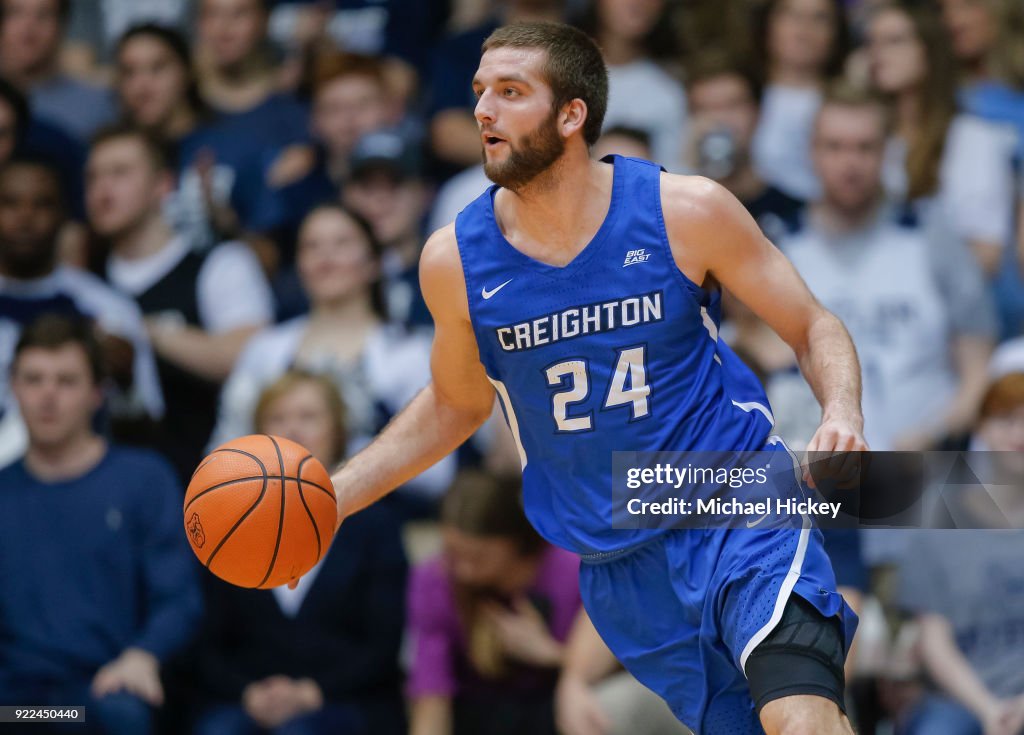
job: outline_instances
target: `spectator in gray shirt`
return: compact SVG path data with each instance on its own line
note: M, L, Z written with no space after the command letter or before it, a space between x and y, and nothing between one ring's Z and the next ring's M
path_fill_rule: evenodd
M922 450L933 446L943 437L968 431L986 383L986 364L996 332L995 314L979 270L963 242L937 227L923 228L898 220L882 198L881 172L886 136L886 109L880 101L850 90L835 90L826 98L816 123L812 154L823 186L823 199L811 207L805 228L782 246L817 297L846 324L857 348L863 369L865 436L873 450Z

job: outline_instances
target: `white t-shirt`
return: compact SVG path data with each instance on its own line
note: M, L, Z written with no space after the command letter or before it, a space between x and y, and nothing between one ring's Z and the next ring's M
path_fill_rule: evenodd
M993 337L996 330L995 313L978 267L960 240L937 231L895 225L887 213L865 229L842 236L830 236L811 225L783 243L783 249L816 297L843 321L856 346L862 369L865 438L873 450L889 450L900 437L932 424L944 415L960 384L951 350L954 338L965 333ZM790 407L772 404L777 416L786 412Z
M133 345L133 385L129 395L112 397L115 402L113 409L129 411L136 406L155 419L163 415L164 405L155 360L142 320L142 316L136 304L90 273L61 265L49 275L39 279L21 280L0 277L0 292L4 298L29 304L35 302L45 310L64 311L60 304L69 302L77 312L92 318L104 332L123 338ZM10 364L22 327L20 321L0 311L0 411L2 418L0 449L0 466L22 454L25 447L25 433L13 397L9 392L8 380Z
M653 160L671 172L681 172L684 168L683 145L687 135L687 102L683 85L650 59L642 59L626 64L609 66L609 98L604 124L605 129L620 125L638 128L650 134Z
M766 87L762 98L759 122L752 144L752 153L757 170L763 179L793 197L806 201L816 200L820 194L820 185L811 160L811 144L814 122L822 100L822 94L816 89L790 87L772 84Z
M1012 163L1016 145L1016 134L1011 128L962 113L954 118L948 130L939 171L939 189L935 194L914 203L917 214L926 219L940 211L958 236L966 240L978 240L1006 245L1011 239L1014 202L1014 179ZM888 143L885 155L883 179L887 194L895 201L905 200L908 184L905 166L907 147L902 139L893 136Z
M216 334L243 327L264 325L274 322L274 305L272 293L257 258L247 246L238 242L227 242L212 248L199 271L197 286L197 298L200 323L205 331ZM183 237L177 235L161 250L145 258L127 259L112 254L107 263L107 276L109 281L120 290L135 297L139 296L174 269L191 250Z

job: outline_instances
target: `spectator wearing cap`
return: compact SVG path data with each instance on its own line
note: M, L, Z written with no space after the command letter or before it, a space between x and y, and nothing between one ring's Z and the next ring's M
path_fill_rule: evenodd
M33 114L56 125L81 142L85 142L96 129L114 119L115 113L113 100L108 90L90 85L61 73L59 66L61 46L70 9L70 0L1 0L0 5L0 73L29 96Z
M356 146L351 157L351 178L342 193L343 201L348 207L368 221L382 247L382 276L389 317L393 320L406 325L430 326L432 321L419 288L418 264L423 238L423 223L428 201L427 187L422 178L421 161L417 147L397 133L381 131L364 136Z

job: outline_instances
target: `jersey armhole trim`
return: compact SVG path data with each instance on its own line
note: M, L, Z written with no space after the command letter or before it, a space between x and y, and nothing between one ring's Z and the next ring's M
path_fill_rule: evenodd
M695 305L699 308L706 306L710 298L710 294L690 279L679 267L674 258L665 220L662 201L662 188L661 183L662 171L659 167L655 172L654 183L654 197L655 211L657 215L660 240L668 260L670 267L686 293L693 299Z

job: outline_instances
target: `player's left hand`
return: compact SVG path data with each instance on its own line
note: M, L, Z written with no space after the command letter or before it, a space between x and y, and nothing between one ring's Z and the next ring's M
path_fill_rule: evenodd
M164 700L164 694L159 675L159 662L150 652L137 648L128 648L117 658L100 668L93 679L91 689L93 696L97 698L120 691L129 692L155 707L162 705Z
M564 647L551 636L545 620L533 604L523 596L515 600L512 610L496 604L487 605L484 609L496 626L499 638L507 654L511 657L531 665L552 667L560 665Z
M868 452L868 446L862 435L862 418L833 418L825 417L806 448L803 478L811 488L817 488L810 466L813 462L815 473L821 479L825 478L834 479L840 487L847 487L856 482L860 471L860 452Z

